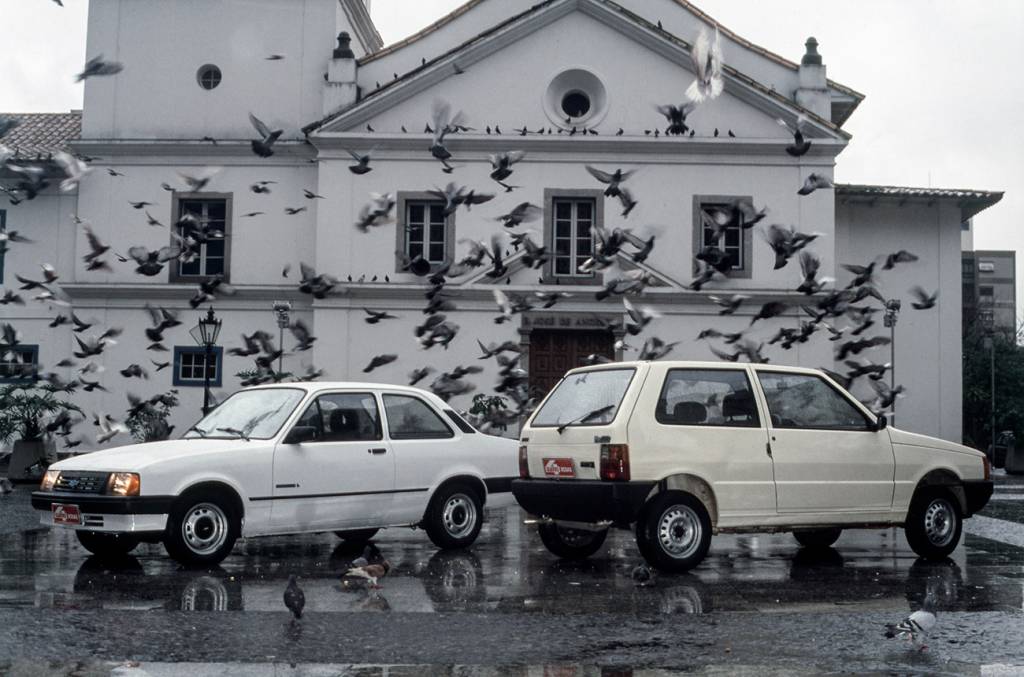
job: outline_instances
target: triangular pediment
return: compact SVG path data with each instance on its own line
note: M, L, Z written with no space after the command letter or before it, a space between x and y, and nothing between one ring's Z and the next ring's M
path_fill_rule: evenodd
M565 72L578 71L594 75L604 98L601 114L580 124L613 136L620 127L626 136L641 136L667 124L653 108L658 104L680 104L693 77L688 42L674 36L608 0L549 0L496 26L418 68L387 83L372 83L361 101L307 128L313 137L365 133L369 124L378 133L422 133L434 101L442 98L464 112L478 135L489 127L502 129L503 136L514 137L518 127L567 132L572 125L560 118L561 111L547 99L558 94L552 83ZM783 138L786 133L774 123L778 116L791 121L803 113L811 120L804 132L811 137L845 142L848 136L830 122L812 115L786 97L729 66L726 53L725 94L695 111L690 121L700 137L711 137L715 127L724 139L730 129L741 139Z

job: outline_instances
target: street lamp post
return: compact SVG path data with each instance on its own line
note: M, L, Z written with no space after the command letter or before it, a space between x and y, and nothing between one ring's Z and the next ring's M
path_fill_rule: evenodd
M210 408L210 374L213 361L213 350L220 332L222 320L216 317L211 306L206 316L201 318L196 326L189 332L197 343L204 347L204 387L203 416L208 415Z
M895 331L902 305L900 299L891 299L885 302L884 326L890 329L890 349L891 353L890 362L890 388L895 391L895 348L896 342ZM896 407L895 397L894 396L891 408L892 418L892 424L895 425Z
M275 301L273 305L273 309L276 315L277 325L279 329L279 347L282 351L279 357L278 373L283 373L283 342L284 330L290 326L290 312L292 308L292 303L285 301Z

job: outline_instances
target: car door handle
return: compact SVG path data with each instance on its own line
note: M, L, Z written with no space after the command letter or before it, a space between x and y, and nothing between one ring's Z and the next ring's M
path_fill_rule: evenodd
M380 455L388 453L386 448L373 448L368 450L368 453L376 455Z

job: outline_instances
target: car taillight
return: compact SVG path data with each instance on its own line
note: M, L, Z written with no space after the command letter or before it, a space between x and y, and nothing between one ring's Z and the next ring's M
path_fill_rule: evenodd
M600 454L600 476L602 480L615 481L630 481L629 452L627 444L602 444Z
M527 446L524 445L519 447L519 473L521 479L529 479L529 472L527 450Z
M983 456L984 478L986 480L991 480L991 462L987 455Z

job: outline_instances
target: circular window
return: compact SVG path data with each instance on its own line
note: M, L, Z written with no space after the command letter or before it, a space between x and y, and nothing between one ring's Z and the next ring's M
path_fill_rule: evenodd
M561 72L554 76L545 92L543 102L546 115L552 123L564 129L575 127L593 128L603 120L608 111L608 102L607 91L601 79L591 71L578 68L572 68Z
M590 99L585 92L577 91L571 91L564 96L561 104L562 110L569 118L580 118L586 115L590 111L591 105Z
M206 90L211 90L215 88L221 83L222 77L221 71L216 65L208 64L200 67L197 73L197 80L200 86Z

